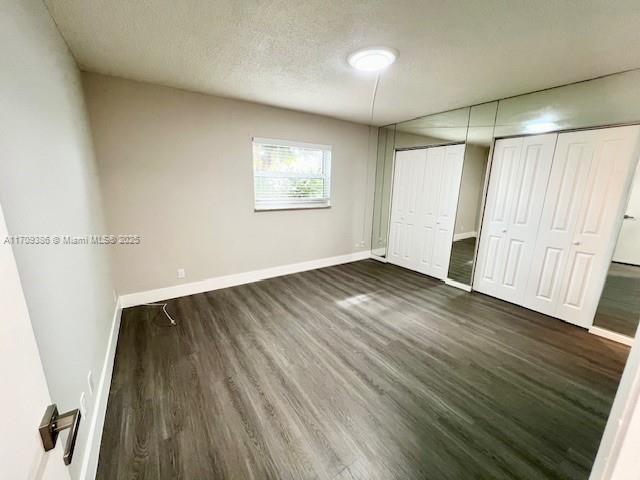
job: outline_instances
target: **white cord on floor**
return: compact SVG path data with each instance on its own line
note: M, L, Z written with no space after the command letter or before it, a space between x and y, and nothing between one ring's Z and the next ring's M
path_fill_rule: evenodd
M167 311L166 308L168 304L169 303L146 303L142 305L149 306L161 306L163 311L171 323L171 326L176 326L177 324Z

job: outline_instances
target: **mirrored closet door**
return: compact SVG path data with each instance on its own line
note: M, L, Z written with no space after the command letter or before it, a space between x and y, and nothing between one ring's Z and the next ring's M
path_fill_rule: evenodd
M377 259L401 265L443 279L445 283L468 291L477 290L588 328L591 332L629 343L637 331L640 314L640 181L637 172L627 205L633 167L640 152L608 134L637 131L640 120L640 69L417 118L379 128L371 253ZM426 163L428 148L465 144L448 263L440 257L448 250L425 233L434 226L416 214L414 225L403 221L394 186L394 169L402 173L403 154L419 149Z
M442 279L446 277L448 271L461 175L465 148L464 144L396 151L393 188L388 262Z
M619 127L501 139L496 141L485 214L482 229L474 289L586 328L591 327L616 241L620 218L625 206L640 143L640 126Z
M593 326L628 338L628 344L636 335L640 318L640 167L636 167L636 171L622 220L618 219L618 223L621 224L615 248L608 268L606 280L600 298L596 312Z
M531 264L536 243L536 236L543 208L544 196L549 179L557 134L548 134L496 140L479 251L474 286L480 292L515 303L523 303Z
M449 267L447 283L470 290L472 281L472 275L477 246L477 242L481 224L484 201L484 193L491 154L493 141L494 125L498 102L490 102L484 104L471 106L469 116L469 123L466 136L465 152L456 218Z

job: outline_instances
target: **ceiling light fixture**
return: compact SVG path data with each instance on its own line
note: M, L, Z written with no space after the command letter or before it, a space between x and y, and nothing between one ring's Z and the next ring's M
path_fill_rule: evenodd
M535 122L526 125L525 129L526 133L542 133L554 131L559 129L559 125L554 122L541 121Z
M349 64L354 68L361 71L370 72L376 72L384 70L392 64L396 58L396 54L392 49L381 47L374 48L368 48L359 50L349 55L348 60Z

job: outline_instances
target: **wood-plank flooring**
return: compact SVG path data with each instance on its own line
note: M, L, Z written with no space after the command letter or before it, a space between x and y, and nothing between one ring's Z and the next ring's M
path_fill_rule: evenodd
M635 336L640 318L640 266L611 262L607 277L594 320L594 325L631 337Z
M480 294L470 294L400 267L368 260L272 279L169 301L169 309L179 324L170 328L158 307L134 307L123 312L97 476L101 480L128 479L381 479L587 479L629 349L571 325Z

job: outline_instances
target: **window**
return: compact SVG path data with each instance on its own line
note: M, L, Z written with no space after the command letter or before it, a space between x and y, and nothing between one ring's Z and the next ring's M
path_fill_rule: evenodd
M255 205L255 210L270 210L304 208L322 208L330 206L330 178L331 146L307 144L303 143L257 138L253 138L253 145L254 185Z

